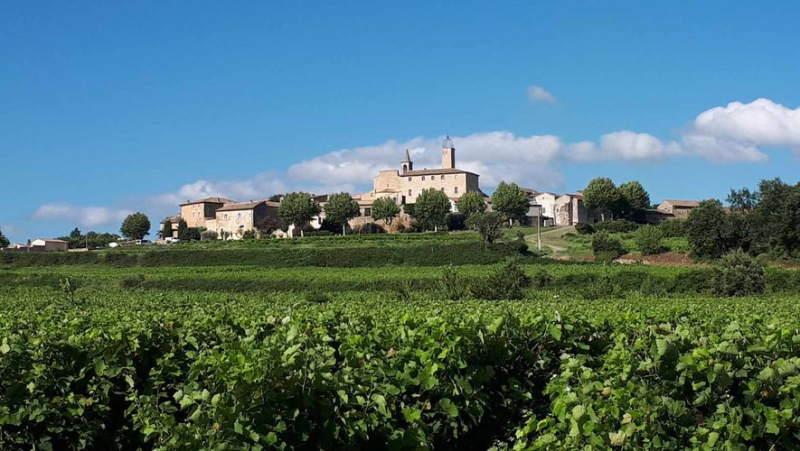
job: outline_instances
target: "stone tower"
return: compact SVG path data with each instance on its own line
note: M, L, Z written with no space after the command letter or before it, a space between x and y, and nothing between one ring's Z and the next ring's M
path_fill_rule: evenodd
M401 162L402 166L402 173L413 170L413 162L411 161L408 149L406 149L405 154L405 159Z
M451 140L448 134L442 145L442 169L455 169L455 148L452 139Z

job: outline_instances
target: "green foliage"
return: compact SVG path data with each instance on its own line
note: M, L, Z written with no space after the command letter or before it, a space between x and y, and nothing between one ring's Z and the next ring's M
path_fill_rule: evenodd
M626 183L621 184L618 189L622 200L625 214L630 215L638 211L647 210L650 206L650 197L639 181L631 181Z
M471 289L472 295L479 299L494 300L504 299L505 300L516 300L523 299L525 295L525 290L531 285L532 281L531 277L526 274L524 270L520 265L518 258L513 257L508 259L505 263L486 278L474 280Z
M142 274L132 275L124 276L120 281L120 287L129 289L134 288L142 287L145 282L145 276Z
M639 250L643 255L651 255L663 253L667 250L663 244L663 231L658 227L650 225L646 225L639 228L636 232L636 243Z
M752 192L746 187L739 190L731 189L726 201L730 206L733 211L748 212L754 210L760 200L760 192Z
M714 269L714 292L719 295L726 296L747 296L756 295L764 293L766 286L763 268L758 264L754 258L739 250L726 254L718 263Z
M279 217L286 223L301 228L301 237L302 235L302 227L309 222L320 213L320 207L313 199L310 194L302 192L293 192L285 195L282 200L279 209Z
M250 229L245 231L242 235L242 239L247 240L254 240L256 237L256 233L254 230Z
M539 268L534 273L532 277L532 282L535 287L540 288L545 288L553 284L555 278L544 268Z
M460 213L467 218L473 214L486 211L487 206L482 193L475 191L470 191L462 195L456 203L459 214Z
M177 238L181 241L188 241L187 234L188 226L185 220L181 219L178 224L177 233Z
M596 223L593 228L597 231L605 231L609 233L622 233L635 232L639 227L639 225L633 222L623 219L618 220L608 221Z
M731 230L730 225L720 202L714 199L701 201L699 206L691 210L686 221L686 235L691 248L692 254L701 259L717 259L733 248L730 237Z
M619 239L613 237L603 230L594 234L592 237L591 245L593 254L596 260L604 262L609 262L627 253Z
M686 237L686 220L664 220L656 226L661 230L664 237L665 238L682 237Z
M8 238L3 235L2 230L0 230L0 248L2 248L6 247L10 245L10 240L9 242Z
M142 239L149 234L151 226L150 220L146 215L140 212L136 212L126 217L122 225L120 230L123 236L129 239L137 240Z
M437 229L446 225L446 215L450 212L451 208L450 200L444 192L432 188L430 189L424 189L421 194L417 197L414 209L414 216L417 220L419 225L425 230Z
M360 214L360 208L358 202L353 199L347 192L343 192L330 195L324 208L326 220L341 226L343 234L346 228L347 222Z
M501 181L497 188L491 197L493 210L502 214L508 219L521 220L526 216L530 208L530 200L526 192L522 190L519 186L513 183L508 184Z
M575 228L578 233L578 234L585 235L589 235L594 234L596 230L595 229L592 224L591 224L587 222L580 222L575 225Z
M759 201L753 210L751 221L752 225L753 238L762 249L769 249L796 257L800 256L800 181L794 185L787 184L777 178L770 180L762 180L759 185Z
M600 213L604 222L609 213L618 213L623 199L622 195L614 183L608 178L594 178L583 191L583 202L587 209L596 211Z
M444 298L453 301L461 300L466 296L468 289L466 281L459 276L455 268L451 264L442 270L442 274L439 281L441 291Z
M200 233L201 237L200 237L202 241L212 241L217 240L217 235L216 231L212 230L206 230Z
M446 226L448 231L461 231L467 229L466 221L467 217L460 213L451 212L446 215Z
M490 244L495 242L503 236L502 230L504 221L503 217L499 213L493 212L481 212L472 214L467 220L466 223L469 228L478 232L484 243Z
M382 197L374 200L372 207L372 217L376 220L382 220L386 224L391 224L393 219L400 214L400 207L396 204L394 200L388 197Z

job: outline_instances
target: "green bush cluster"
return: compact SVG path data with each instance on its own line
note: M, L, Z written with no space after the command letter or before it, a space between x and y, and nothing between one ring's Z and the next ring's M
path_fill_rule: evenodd
M384 449L389 448L486 449L491 447L525 449L688 449L795 449L799 446L800 368L797 304L774 303L780 314L749 301L720 303L687 298L653 304L649 298L618 303L428 302L414 306L361 298L346 302L254 297L229 300L136 292L87 300L80 308L47 292L4 291L0 295L5 309L0 326L0 448L73 449Z
M664 232L656 226L646 225L638 229L635 236L637 247L643 255L650 255L659 254L664 252L668 249L663 244Z
M607 262L609 262L623 255L627 252L624 248L620 240L612 236L607 232L603 231L599 231L592 236L591 246L593 254L597 260Z
M610 233L621 233L634 232L638 229L639 225L633 222L623 219L619 219L621 220L606 221L595 223L593 226L595 230L599 232L604 231Z
M575 225L575 228L578 234L583 235L590 235L595 233L595 227L591 224L587 222L580 222Z

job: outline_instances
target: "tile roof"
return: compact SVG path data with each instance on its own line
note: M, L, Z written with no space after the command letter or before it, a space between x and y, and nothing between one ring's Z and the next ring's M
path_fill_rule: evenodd
M683 200L665 200L663 201L670 204L674 207L685 208L690 208L699 206L699 202L697 201Z
M260 201L246 202L234 202L225 204L224 206L215 211L232 211L247 210L251 210L257 207L262 204L272 207L278 207L281 205L276 202L271 202L267 200L258 200Z
M188 201L180 206L202 203L214 203L223 204L235 202L229 199L221 197L209 197L200 200L192 201Z
M450 174L467 174L478 175L471 172L457 169L443 168L437 169L427 169L419 170L407 171L401 174L402 177L409 176L429 175Z

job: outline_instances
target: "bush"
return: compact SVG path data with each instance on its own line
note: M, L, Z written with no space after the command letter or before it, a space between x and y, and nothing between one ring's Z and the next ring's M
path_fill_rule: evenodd
M765 290L765 282L764 269L759 265L755 259L741 250L737 250L723 256L718 265L714 268L713 281L713 292L718 295L725 296L744 296L762 294Z
M580 222L575 225L575 228L578 233L579 234L583 235L587 235L594 234L596 230L595 229L590 223L586 222Z
M548 271L543 268L539 268L533 275L532 280L534 286L540 288L544 288L552 284L554 279L552 275L550 275Z
M623 247L621 241L611 236L606 232L602 231L593 235L591 246L593 254L597 260L607 262L609 262L627 253L627 252Z
M466 229L466 218L464 214L458 213L449 213L446 217L447 229L451 231L460 231Z
M596 223L593 227L597 232L604 231L611 233L621 233L634 232L638 229L639 225L633 222L626 220L615 220L613 221L609 221Z
M331 300L330 296L326 293L324 293L317 291L313 291L306 293L305 298L306 302L313 304L325 304L330 302Z
M207 230L202 232L201 233L201 240L204 241L209 241L216 240L218 236L215 230Z
M124 276L120 281L120 286L123 288L135 288L140 287L144 284L145 280L145 276L142 274L136 274L138 275Z
M666 220L659 223L656 227L663 233L663 237L667 238L682 237L686 236L686 220Z
M454 301L462 299L465 297L466 291L463 280L458 275L454 267L451 265L444 268L440 280L440 287L443 294L444 298Z
M519 264L518 258L509 258L503 265L495 270L488 278L477 280L471 288L472 293L476 298L490 300L512 299L516 300L524 298L524 290L531 285L532 281Z
M255 231L251 229L252 230L247 230L243 233L242 238L242 239L247 240L252 240L256 238L256 236Z
M638 229L636 233L636 243L638 248L643 255L651 255L663 253L667 250L662 244L663 234L662 230L657 227L649 225L647 225Z

